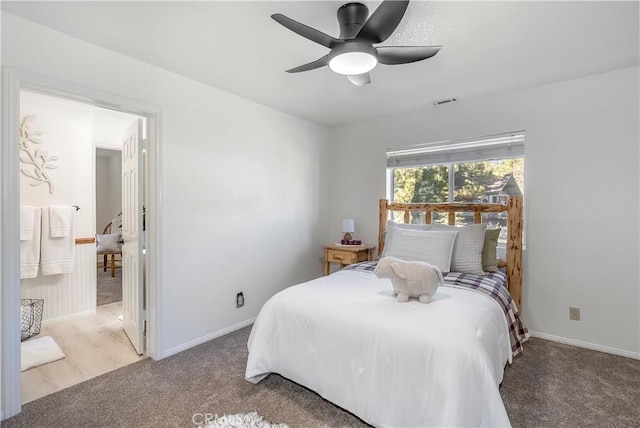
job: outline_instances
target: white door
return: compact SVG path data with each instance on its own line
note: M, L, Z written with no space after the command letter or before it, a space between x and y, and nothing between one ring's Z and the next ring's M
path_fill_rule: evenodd
M126 131L122 153L122 260L123 314L124 330L136 350L141 355L144 351L144 305L143 298L144 294L143 279L143 205L144 201L142 189L144 176L142 148L143 144L142 137L143 119L139 119Z

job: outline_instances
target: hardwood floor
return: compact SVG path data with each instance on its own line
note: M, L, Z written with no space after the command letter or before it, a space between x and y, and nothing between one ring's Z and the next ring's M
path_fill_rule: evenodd
M122 314L122 302L100 306L95 310L97 314L49 325L43 325L39 337L50 336L54 338L66 356L66 358L22 372L22 403L28 402L140 360L147 357L137 355L123 330L122 323L117 317Z

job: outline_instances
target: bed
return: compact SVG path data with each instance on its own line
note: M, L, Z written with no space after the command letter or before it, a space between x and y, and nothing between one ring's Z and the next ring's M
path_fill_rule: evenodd
M519 315L521 293L522 197L510 197L506 204L395 204L381 199L379 207L379 253L383 256L398 245L398 236L420 235L439 225L432 224L435 213L442 213L452 224L459 212L471 213L475 224L464 232L482 228L483 216L505 214L507 220L506 259L497 272L450 272L445 274L445 287L440 286L431 303L423 304L415 300L404 303L397 302L389 279L378 279L373 273L376 261L352 265L333 274L287 288L274 296L265 303L252 329L248 344L249 352L245 377L256 384L273 372L308 388L372 425L382 427L467 426L510 426L509 420L499 392L505 365L522 350L529 334ZM408 223L418 217L424 226L414 226L417 232L398 232L399 225L389 220L390 216ZM461 242L461 229L457 229L456 241Z

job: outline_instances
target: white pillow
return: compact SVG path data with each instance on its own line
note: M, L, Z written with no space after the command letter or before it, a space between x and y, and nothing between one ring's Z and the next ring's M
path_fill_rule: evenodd
M100 252L109 251L113 252L117 252L121 251L121 244L120 244L122 233L117 231L117 233L107 234L96 234L96 251Z
M403 223L395 222L391 220L388 220L387 227L387 231L393 228L398 229L422 230L431 230L431 224L417 224Z
M475 224L461 227L435 223L432 226L432 230L449 231L458 231L453 250L451 265L451 271L483 275L482 258L482 253L484 242L486 224Z
M393 228L392 233L387 235L384 252L384 257L393 257L404 260L411 261L424 261L436 266L443 272L450 272L453 248L457 233L457 231L439 231Z
M392 220L388 220L386 229L383 234L384 244L384 248L382 253L380 256L381 258L387 256L387 248L389 248L388 243L392 238L394 230L402 229L407 230L431 230L431 224L415 224L399 223Z

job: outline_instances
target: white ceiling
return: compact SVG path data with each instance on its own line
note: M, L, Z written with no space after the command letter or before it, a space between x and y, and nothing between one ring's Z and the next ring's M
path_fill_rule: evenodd
M202 82L223 90L291 114L330 126L335 126L424 107L434 100L451 97L464 99L639 65L639 3L635 1L618 2L462 1L414 1L410 3L400 27L383 45L444 45L434 58L412 64L393 66L378 65L371 73L372 84L356 88L345 79L326 68L290 75L283 70L312 61L326 54L328 50L284 28L269 17L278 12L336 37L339 31L335 14L338 7L347 1L225 1L172 2L160 1L120 2L70 1L21 2L1 1L3 10L95 44ZM380 1L363 1L373 13Z

